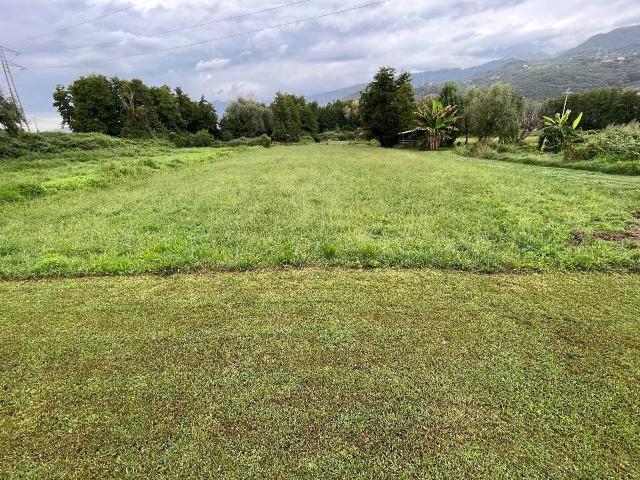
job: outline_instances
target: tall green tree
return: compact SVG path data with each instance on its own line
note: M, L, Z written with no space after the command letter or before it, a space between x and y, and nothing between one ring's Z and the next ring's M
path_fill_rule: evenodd
M287 142L298 142L303 134L300 108L295 96L278 92L271 106L273 114L273 139L278 141Z
M120 100L117 90L117 84L106 77L101 75L92 75L75 80L67 89L59 85L54 93L54 103L66 124L75 132L98 132L113 135L119 135L122 129Z
M382 146L390 147L396 144L398 140L398 132L411 128L413 121L413 115L415 108L414 92L412 87L410 74L406 73L396 74L396 69L389 67L382 67L372 81L362 93L360 101L360 108L363 124L370 136L379 140Z
M186 123L182 117L178 100L176 96L169 86L164 85L160 87L151 87L149 90L149 95L151 102L151 106L155 112L158 124L154 126L156 130L163 132L171 132L182 131L186 129Z
M316 102L307 103L304 97L278 92L271 106L271 110L273 114L273 139L278 141L289 142L298 142L303 134L310 135L315 135L318 131L318 106Z
M236 100L229 103L225 111L221 124L223 135L228 138L250 137L257 137L264 134L271 135L273 121L271 109L264 104L254 100L240 97Z
M9 135L15 135L21 131L21 123L24 119L20 110L13 100L5 96L1 89L0 92L0 125Z
M303 131L307 134L312 135L317 134L319 130L318 119L319 107L317 102L306 102L304 97L296 97L301 111L301 123Z
M123 115L124 119L121 132L124 136L136 138L149 137L157 130L163 131L162 125L155 110L151 90L141 79L134 79L130 81L123 80L119 81L119 95L120 103L124 108Z
M323 106L318 107L318 128L319 132L338 130L355 130L361 126L360 122L358 104L358 100L350 100L346 101L340 100L336 100Z
M487 140L493 137L497 137L501 143L515 142L519 135L524 109L524 100L511 85L504 83L495 83L489 86L469 89L465 101L465 109L468 116L471 130L481 140Z
M57 86L53 94L53 105L58 111L62 119L62 127L66 126L70 127L74 117L73 97L69 89L62 85L57 85Z
M196 129L194 133L200 131L205 131L217 137L220 137L220 130L218 122L218 116L214 106L202 96L196 105L197 119L195 126Z

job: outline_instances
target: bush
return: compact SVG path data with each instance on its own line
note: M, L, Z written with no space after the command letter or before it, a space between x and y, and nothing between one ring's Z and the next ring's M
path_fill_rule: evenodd
M566 143L570 144L574 142L578 139L578 133L569 125L565 125L561 127L555 126L549 126L544 128L539 136L538 147L542 151L556 153L562 151Z
M0 203L17 201L39 197L45 195L45 189L40 184L34 183L18 183L14 184L4 185L0 186Z
M218 140L208 132L203 130L195 134L171 134L167 137L176 147L181 148L217 147L230 147L253 146L261 146L268 149L271 145L271 138L264 134L259 137L251 138L242 137L225 141Z
M312 136L307 135L307 136L300 137L302 138L297 143L300 145L311 145L316 143L316 142Z
M567 156L569 160L590 160L599 159L611 162L622 161L640 161L640 124L635 122L625 126L611 126L599 132L587 133L583 133L580 137L580 141L573 144L570 152Z
M488 141L479 141L475 143L463 146L457 147L460 154L464 156L483 159L495 159L499 156L498 149L497 151L498 146Z
M356 133L353 131L330 130L320 133L314 136L315 142L341 141L352 141L356 139Z
M243 137L231 140L227 142L219 142L215 145L217 146L237 147L244 146L261 146L265 148L270 148L272 142L270 137L268 135L264 134L259 137L251 138L247 138Z

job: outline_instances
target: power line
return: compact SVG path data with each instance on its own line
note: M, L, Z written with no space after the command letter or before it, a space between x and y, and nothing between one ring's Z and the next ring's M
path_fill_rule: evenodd
M118 10L112 11L90 19L63 27L49 32L30 37L14 42L7 43L10 45L16 45L38 39L75 28L81 26L127 11L139 6L150 2L152 0L145 0L145 1L132 4L127 7Z
M198 46L223 40L235 38L294 25L316 20L366 8L381 5L391 2L393 0L379 0L381 1L371 2L348 8L328 13L279 24L252 30L191 43L144 52L105 59L105 61L113 61L167 52L187 48ZM53 66L33 67L23 67L30 70L36 70L66 68L76 68L97 65L97 62L82 62L84 63L66 64L61 64Z
M150 38L194 29L215 24L236 20L289 7L297 6L301 4L308 3L314 0L299 0L294 2L284 4L263 9L242 14L213 20L202 23L172 29L143 35L142 36L146 38ZM47 49L32 51L22 51L19 53L23 55L56 52L61 52L91 48L107 47L115 45L127 44L130 40L125 39L80 46Z

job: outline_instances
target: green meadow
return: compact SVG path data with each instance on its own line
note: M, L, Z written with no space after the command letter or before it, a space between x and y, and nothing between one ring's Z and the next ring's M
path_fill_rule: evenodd
M0 190L6 193L0 208L0 276L9 279L40 277L235 270L282 267L348 267L439 268L489 272L569 270L639 271L640 253L634 234L639 227L640 178L599 174L466 158L451 153L392 150L356 145L314 145L270 148L173 150L155 149L130 156L86 152L55 155L34 160L6 160L0 168ZM618 234L618 241L605 240L606 234Z
M346 144L178 150L159 143L113 149L42 154L0 161L0 478L337 478L638 478L640 474L640 321L640 178L462 157L449 150L431 153Z

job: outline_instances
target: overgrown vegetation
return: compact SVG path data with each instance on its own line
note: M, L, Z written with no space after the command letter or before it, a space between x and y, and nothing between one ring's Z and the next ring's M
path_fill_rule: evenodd
M114 137L98 133L74 134L56 133L52 132L39 134L22 132L15 135L10 135L0 132L0 158L14 158L27 155L61 153L67 151L87 151L101 149L113 149L126 148L133 151L137 150L141 151L150 146L171 146L168 141L159 139L153 140L132 140Z
M213 150L175 150L171 144L164 142L145 142L116 139L98 134L78 134L77 137L96 137L97 143L85 143L93 149L72 148L53 153L32 154L0 162L0 205L25 201L66 191L101 189L113 187L130 178L143 178L164 169L172 169L194 163L216 160L232 154L237 149L221 148ZM105 138L109 140L107 149L98 145Z
M640 165L640 124L636 123L632 123L624 126L611 126L601 131L582 133L578 142L573 145L571 149L567 152L568 160L601 160L609 162L627 161L636 162Z

